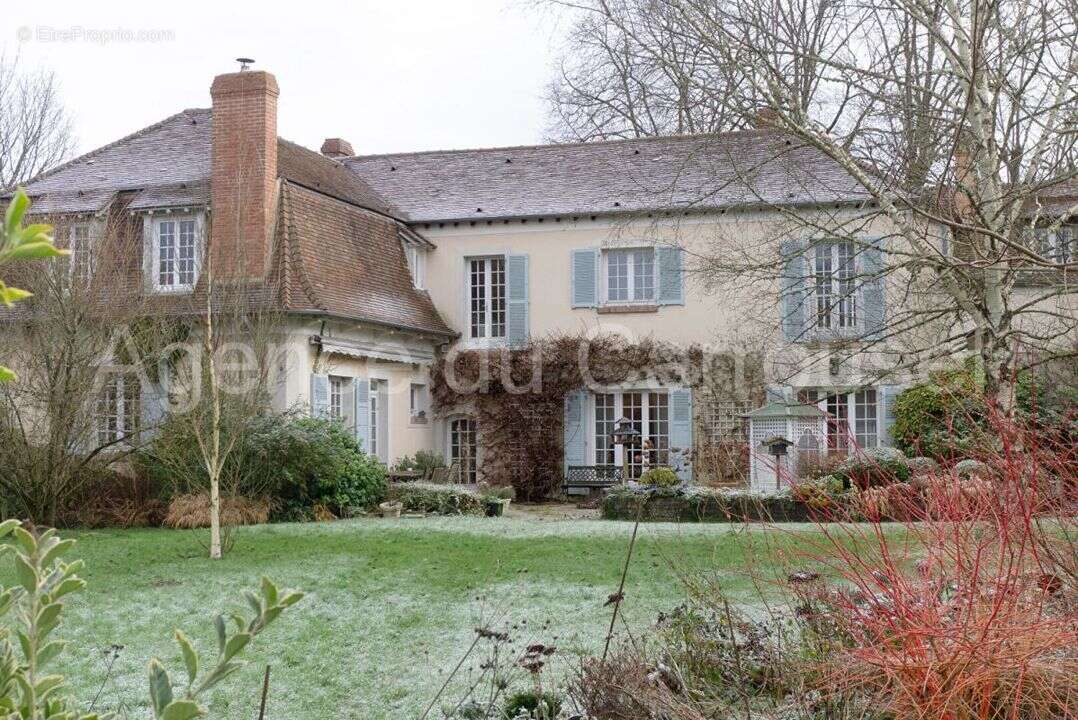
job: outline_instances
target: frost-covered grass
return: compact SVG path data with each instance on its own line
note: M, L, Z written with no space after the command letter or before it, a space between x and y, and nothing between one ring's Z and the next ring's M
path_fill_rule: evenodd
M297 720L333 718L416 719L472 639L475 624L494 618L525 628L514 633L520 640L552 642L559 647L554 673L566 673L575 654L600 652L610 610L601 606L618 581L631 524L585 520L543 521L513 518L446 518L442 519L358 520L326 524L272 525L241 529L235 549L219 562L204 558L204 531L170 530L94 531L71 533L80 540L74 554L86 561L87 590L73 600L61 635L71 642L58 667L83 698L93 697L105 678L101 650L112 643L125 646L110 679L104 683L97 709L119 709L128 718L148 718L145 665L156 654L179 673L182 666L171 638L172 627L182 627L208 655L215 651L210 615L242 606L240 592L266 574L281 585L305 590L309 596L261 637L246 656L252 663L212 696L211 717L227 720L256 717L263 667L272 664L269 717ZM789 536L731 526L643 524L622 607L629 623L651 623L657 612L677 605L685 597L676 573L687 568L704 568L720 577L728 590L747 598L750 582L742 570L766 540L797 543L798 528ZM14 580L6 566L0 574L5 585Z

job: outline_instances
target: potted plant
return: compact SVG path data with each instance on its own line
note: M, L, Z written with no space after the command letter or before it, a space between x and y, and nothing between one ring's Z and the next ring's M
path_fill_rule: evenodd
M379 504L379 508L382 518L398 518L400 517L403 505L400 501L387 501Z

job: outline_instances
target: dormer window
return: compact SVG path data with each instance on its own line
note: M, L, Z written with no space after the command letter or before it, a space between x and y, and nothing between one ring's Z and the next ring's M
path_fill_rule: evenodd
M202 224L199 217L194 215L166 215L152 218L151 227L151 262L149 270L154 289L159 292L175 292L192 290L197 282L199 273Z
M404 248L411 277L415 288L420 290L425 289L425 272L426 250L418 245L410 244L406 244Z

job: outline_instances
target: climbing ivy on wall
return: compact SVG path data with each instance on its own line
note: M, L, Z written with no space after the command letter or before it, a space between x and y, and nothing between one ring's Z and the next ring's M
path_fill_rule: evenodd
M707 354L698 346L681 347L649 339L633 342L614 334L589 337L582 335L558 334L536 339L523 348L455 351L439 355L431 369L434 408L438 413L467 412L477 418L483 455L480 478L494 485L512 485L521 499L540 499L560 487L562 480L564 398L572 391L590 386L607 386L653 379L666 385L698 388L725 382L728 356Z

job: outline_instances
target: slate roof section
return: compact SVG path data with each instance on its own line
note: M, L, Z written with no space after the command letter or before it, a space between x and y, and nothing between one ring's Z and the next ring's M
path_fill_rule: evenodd
M176 114L126 137L97 149L42 174L27 184L27 192L32 196L75 190L85 191L94 189L129 190L207 181L210 176L211 111L207 109L189 109Z
M134 200L132 210L208 203L211 160L212 109L189 109L64 164L33 179L26 186L28 194L39 204L60 193L56 201L50 201L50 212L77 212L79 206L69 194L76 189L84 192L100 189L116 191L143 190L144 198ZM339 163L311 150L278 138L278 176L353 204L395 217L400 213L358 176Z
M141 192L126 206L130 210L143 210L159 208L190 207L196 207L210 204L211 194L209 181L196 183L184 183L179 185L152 187Z
M710 135L665 137L601 142L367 156L358 156L342 160L380 194L392 200L411 222L572 215L608 214L654 210L716 209L748 205L853 202L870 199L849 174L824 154L777 130L765 129Z
M105 210L115 197L117 193L110 189L99 189L97 190L56 192L36 198L28 211L28 215L50 215L62 213L89 214L96 214Z

